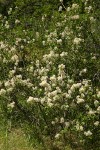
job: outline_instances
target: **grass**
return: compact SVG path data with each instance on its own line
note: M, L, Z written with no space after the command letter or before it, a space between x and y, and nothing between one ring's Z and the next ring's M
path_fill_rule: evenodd
M9 133L8 134L7 136L6 131L4 133L4 129L3 131L0 131L0 150L34 150L29 144L25 137L23 133L20 129L15 129Z
M2 132L0 129L0 150L39 150L43 150L42 147L38 147L38 149L36 147L35 149L29 145L29 144L23 132L19 129L16 129L12 130L12 131L7 134L9 135L7 135L5 130L5 133L3 129ZM68 147L66 147L66 150L72 150Z
M8 131L6 130L6 126L1 116L0 121L0 150L44 150L44 148L39 145L38 145L34 148L30 145L25 135L21 129L19 128L12 128L12 129ZM66 150L72 150L68 147L66 147ZM45 149L45 150L49 150L47 149L49 148Z

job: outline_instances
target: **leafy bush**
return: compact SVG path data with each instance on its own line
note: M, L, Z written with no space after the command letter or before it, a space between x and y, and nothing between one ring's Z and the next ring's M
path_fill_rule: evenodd
M48 14L44 14L36 20L34 17L26 15L25 18L17 16L18 11L24 4L18 3L19 7L14 9L10 8L8 12L8 18L2 15L0 16L1 20L0 25L1 29L0 56L0 100L1 110L3 111L5 118L12 123L12 126L18 123L23 127L30 140L34 140L33 144L39 142L45 150L47 144L49 149L67 149L68 144L74 149L81 149L85 150L90 149L99 149L99 120L100 108L99 104L100 96L100 85L99 83L100 79L99 74L100 76L99 44L98 39L99 39L97 26L98 22L98 10L94 12L97 7L94 1L81 1L66 8L62 5L66 11L62 13L54 11L48 24L49 19ZM31 24L29 28L25 26L25 21L27 19L29 24Z

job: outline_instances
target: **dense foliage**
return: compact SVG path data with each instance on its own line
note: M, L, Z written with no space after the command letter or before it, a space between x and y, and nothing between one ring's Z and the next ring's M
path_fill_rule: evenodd
M99 9L98 11L99 0L95 1L93 0L67 1L63 2L62 0L48 1L44 0L40 1L32 0L17 1L0 1L2 5L0 19L0 109L6 121L8 129L17 126L22 127L30 140L36 145L39 143L45 149L51 150L58 149L67 149L69 144L72 149L88 150L89 149L94 150L99 150L100 132L99 122L100 108L100 57L99 46L100 48L99 39Z

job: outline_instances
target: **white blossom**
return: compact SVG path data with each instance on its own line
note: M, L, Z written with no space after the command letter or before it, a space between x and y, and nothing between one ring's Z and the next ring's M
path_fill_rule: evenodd
M12 56L11 59L13 61L19 61L19 59L17 55L16 54Z
M83 103L84 101L84 99L80 98L77 99L77 104Z
M69 54L67 52L63 52L59 55L62 57L67 56Z
M45 47L46 42L44 41L42 41L42 43Z
M67 8L68 13L71 9L70 7L67 7Z
M8 108L14 108L15 106L15 102L11 102L13 103L8 104Z
M56 134L55 137L57 140L60 136L60 134Z
M95 114L95 110L94 112L91 108L88 113L90 115L94 115Z
M83 131L83 126L78 124L76 124L76 127L77 131Z
M1 96L6 94L6 90L5 89L1 89L0 92L0 94Z
M81 87L79 90L80 93L84 93L86 89L84 88L86 87L82 86Z
M96 101L95 99L94 104L96 107L99 105L99 101L97 100Z
M63 3L63 0L60 0L61 3Z
M59 6L59 7L58 11L61 12L62 10L62 6Z
M92 135L92 132L89 130L83 133L85 134L83 135L90 136Z
M7 81L4 83L5 87L9 87L11 85L10 81Z
M100 91L98 91L97 96L99 99L100 97Z
M60 123L64 123L64 118L62 118L64 117L60 118Z
M65 122L65 126L68 128L70 125L70 123L69 122Z
M75 45L76 43L76 45L81 44L79 43L84 41L84 40L80 38L76 37L73 41Z
M100 113L100 105L97 109L97 112Z
M80 7L79 6L78 4L72 4L72 9L76 9Z
M7 92L9 93L13 91L13 87L9 87L11 88L7 88Z
M56 76L54 75L50 77L50 80L54 83L56 83Z
M57 40L57 44L62 44L62 39L58 39L60 40Z
M49 102L46 104L50 107L54 106L53 105L53 103Z
M20 20L16 19L15 22L15 24L19 24L20 22Z
M45 80L41 82L40 85L40 86L44 87L48 87L48 84L46 80Z
M71 17L72 20L76 20L79 19L79 15L75 15ZM78 41L80 39L77 39L77 43ZM75 39L74 42L76 42Z
M31 103L34 102L34 98L32 96L28 96L30 97L27 99L27 103Z
M93 123L95 124L93 125L98 126L99 125L99 121L97 121Z

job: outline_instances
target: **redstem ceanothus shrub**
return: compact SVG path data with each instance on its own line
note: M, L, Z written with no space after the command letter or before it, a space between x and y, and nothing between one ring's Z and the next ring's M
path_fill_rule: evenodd
M14 124L20 123L23 127L30 138L42 143L44 147L48 144L48 149L58 148L62 150L65 149L68 144L74 149L80 148L85 149L91 149L98 148L99 136L98 137L100 108L99 103L100 99L99 80L99 63L100 65L98 46L96 26L97 21L94 12L94 7L89 5L88 1L84 1L84 14L80 13L82 6L78 3L66 8L66 12L61 14L55 13L52 17L52 21L48 29L44 31L46 19L46 15L42 16L40 24L40 28L38 32L34 30L32 37L30 30L23 30L23 34L19 28L23 29L21 20L15 18L15 30L11 28L11 17L8 21L6 17L0 16L1 20L0 24L2 37L0 43L0 105L6 119ZM38 45L45 50L45 54L41 54L38 59L36 58L39 54L35 55L37 49L33 49ZM8 10L9 15L13 14L12 9ZM8 34L12 31L12 35ZM11 36L15 34L13 39Z

